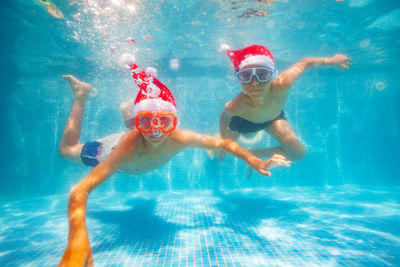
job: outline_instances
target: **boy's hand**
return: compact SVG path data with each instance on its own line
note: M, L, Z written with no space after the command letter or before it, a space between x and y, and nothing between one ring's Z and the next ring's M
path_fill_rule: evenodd
M277 154L274 154L270 159L265 161L261 161L258 165L258 166L253 167L261 174L267 176L271 176L269 169L271 169L275 167L282 166L290 167L290 165L291 161L287 161L285 157L281 155Z
M347 70L351 67L352 64L351 59L346 56L342 54L337 54L330 58L329 57L329 61L332 65L336 65Z
M76 233L73 238L69 241L62 258L58 266L58 267L71 266L75 267L81 266L85 266L92 267L93 265L92 253L89 242L87 230L83 228L80 233Z

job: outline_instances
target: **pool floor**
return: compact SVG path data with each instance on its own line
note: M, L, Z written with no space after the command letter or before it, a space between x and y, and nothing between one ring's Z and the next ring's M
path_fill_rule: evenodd
M89 197L87 222L95 266L288 266L400 266L400 187L363 188L356 186L337 186L333 187L284 187L264 189L245 189L225 191L198 191L115 193L102 194L96 191ZM67 241L67 194L8 201L4 198L0 203L0 266L55 266L60 259Z

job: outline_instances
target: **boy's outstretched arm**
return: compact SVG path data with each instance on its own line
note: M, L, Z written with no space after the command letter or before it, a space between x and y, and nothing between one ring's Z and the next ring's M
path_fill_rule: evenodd
M134 148L135 140L134 132L131 132L124 136L119 146L102 162L93 169L85 178L72 188L70 193L68 207L69 232L68 237L68 243L61 260L58 266L93 266L92 254L85 220L86 214L86 205L88 196L92 190L102 183L118 169Z
M252 154L246 150L234 141L229 139L225 139L211 136L198 134L193 132L181 130L175 130L173 138L184 145L184 146L197 147L208 149L221 149L235 156L240 158L245 161L262 175L270 176L271 174L268 169L281 165L289 167L290 165L290 161L287 161L285 157L280 155L274 155L270 160L263 161Z
M350 68L351 64L351 59L346 56L342 54L337 54L332 57L322 58L306 58L301 60L280 74L277 79L273 82L273 86L274 86L280 89L289 89L297 78L301 76L305 70L312 67L325 66L332 65L340 67L346 70Z

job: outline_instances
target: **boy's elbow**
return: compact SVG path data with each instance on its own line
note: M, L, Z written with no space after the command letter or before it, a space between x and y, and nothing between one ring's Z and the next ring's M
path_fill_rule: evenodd
M233 140L229 139L221 139L220 146L219 148L224 150L227 151L231 151L233 150L235 145L237 145Z
M73 186L70 191L69 200L72 202L81 201L87 198L88 194L87 190L85 190L80 184L76 184L78 185Z

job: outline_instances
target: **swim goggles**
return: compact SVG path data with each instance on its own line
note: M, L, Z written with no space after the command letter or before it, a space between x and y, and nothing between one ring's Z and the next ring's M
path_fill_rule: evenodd
M272 69L264 67L256 67L252 68L246 68L235 73L238 80L242 83L250 83L252 79L253 76L255 76L259 82L265 82L271 79L276 69Z
M177 123L177 119L176 115L170 112L153 113L149 112L141 112L136 115L135 120L136 129L142 133L150 133L152 129L156 128L160 129L164 134L169 133L173 131L176 127Z

